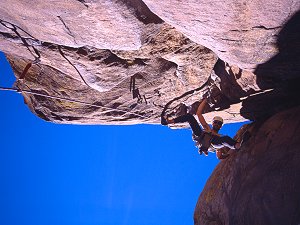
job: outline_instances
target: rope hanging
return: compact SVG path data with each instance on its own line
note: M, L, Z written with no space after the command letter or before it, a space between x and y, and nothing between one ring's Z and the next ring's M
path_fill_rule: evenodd
M37 49L33 44L29 44L26 40L18 31L18 29L22 31L28 35L33 41L40 43L40 44L45 42L40 41L34 37L26 31L20 27L7 21L0 19L0 24L14 32L18 36L29 51L33 55L35 59L32 63L28 63L20 76L19 80L23 80L25 78L26 74L32 65L33 64L40 62L41 55ZM7 91L15 91L19 93L23 92L29 94L41 96L49 98L73 102L90 106L115 110L126 113L129 113L133 115L144 118L148 119L150 118L139 114L123 110L110 108L80 101L72 99L57 96L53 96L36 92L31 90L23 90L23 88L19 89L15 88L10 88L0 87L0 90ZM161 118L163 118L170 105L174 102L188 95L190 95L197 91L202 90L205 86L209 84L209 78L203 85L195 89L186 92L178 97L171 100L165 105L161 114ZM73 67L79 75L84 84L92 88L86 81L84 77L82 76L80 72L64 54L60 45L56 45L57 49L60 54L69 64L73 66Z
M14 32L21 40L25 46L35 59L34 62L35 63L39 62L41 56L39 52L34 46L27 43L26 38L22 37L20 33L19 33L17 29L19 29L25 33L31 38L35 41L39 41L23 29L20 27L14 24L4 20L0 19L0 24ZM32 47L33 51L33 53L31 49L29 48ZM6 25L9 24L10 26ZM10 27L11 26L13 27Z
M209 78L204 84L197 88L186 92L183 94L177 97L176 97L168 102L164 107L164 109L163 109L161 114L161 118L162 120L165 116L166 111L167 111L169 106L174 102L188 95L190 95L197 91L198 91L202 90L205 86L209 84Z
M46 42L41 41L37 39L29 33L20 27L10 22L0 19L0 24L15 33L34 58L34 60L32 63L32 64L36 64L40 62L41 55L37 48L32 44L31 43L29 44L26 39L32 39L32 40L40 45L46 44ZM79 75L84 84L93 89L94 88L90 86L80 72L72 62L67 58L62 50L62 46L52 44L47 47L53 46L57 47L59 54L74 68ZM29 38L23 38L19 31L18 33L18 28L20 30L29 36ZM31 47L32 49L29 48ZM28 70L30 67L29 65L29 67Z
M0 23L1 25L15 33L17 36L32 55L34 57L34 61L32 63L28 63L25 67L18 80L23 81L28 71L32 65L32 64L36 64L40 62L41 55L37 48L32 44L27 42L26 38L22 37L22 35L18 32L18 28L20 30L29 36L28 40L29 39L31 39L35 42L40 43L38 44L46 43L42 41L40 41L34 37L29 33L20 27L10 22L0 19ZM44 94L39 93L32 90L23 90L23 88L12 88L0 87L1 92L2 91L12 91L20 93L25 93L33 95L42 96L48 98L66 101L72 102L89 106L91 106L105 109L114 110L125 113L131 114L142 118L148 119L151 117L147 117L133 112L131 112L124 110L111 108L109 107L101 106L85 102L72 99ZM69 64L73 66L73 67L79 75L82 80L84 84L92 88L86 81L79 71L65 55L62 50L62 48L60 45L56 45L58 51L62 56Z
M11 91L19 93L25 93L33 95L40 96L52 99L61 100L76 103L84 105L89 106L106 109L113 110L114 110L128 114L130 114L143 118L148 119L150 118L133 112L125 111L127 110L115 109L110 107L102 106L94 104L76 100L68 98L56 96L45 94L39 93L35 91L31 90L23 90L16 88L14 88L0 87L0 90L3 91Z

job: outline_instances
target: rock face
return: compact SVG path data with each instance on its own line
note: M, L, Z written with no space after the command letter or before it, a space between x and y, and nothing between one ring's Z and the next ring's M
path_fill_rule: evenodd
M298 11L300 6L299 1L288 0L274 1L261 1L257 0L249 1L237 1L233 0L219 1L192 0L184 1L178 0L172 1L144 0L150 9L164 20L186 35L192 40L203 45L212 50L223 60L227 62L238 66L243 69L255 69L257 65L265 62L278 53L276 44L277 34L282 28L285 22L287 22L291 15Z
M286 28L294 13L299 7L299 1L280 1L269 3L234 1L207 3L203 1L154 1L150 0L108 1L40 1L35 1L34 7L25 0L0 1L0 48L8 58L18 79L15 85L17 89L21 90L27 104L33 112L43 119L57 123L88 124L114 124L159 123L159 116L165 104L174 98L188 91L196 89L205 84L203 89L197 91L174 103L168 113L176 113L181 102L191 105L208 93L212 94L215 107L207 110L208 120L212 117L212 111L219 110L219 114L228 122L242 121L246 119L255 119L272 115L286 106L271 111L269 107L258 110L254 109L255 102L260 101L262 106L272 98L286 100L290 95L286 87L299 76L299 54L295 53L295 44L299 44L297 33L297 28L293 28L296 21ZM24 77L22 72L28 63L33 63ZM261 96L269 89L275 91L261 100ZM289 107L298 104L296 99L287 101ZM251 96L255 95L255 101Z
M300 154L299 150L300 142L300 107L297 107L277 114L264 122L256 122L248 127L252 135L239 152L220 162L207 182L205 187L200 196L195 210L194 219L196 225L242 224L249 225L255 224L259 225L270 224L275 224L280 225L291 224L295 225L300 223Z
M210 105L205 111L208 122L216 114L223 117L226 122L240 122L247 119L255 121L252 130L253 135L243 151L221 163L211 177L200 198L195 211L195 224L292 224L299 223L299 155L296 148L299 144L298 129L299 122L300 44L300 1L290 0L262 1L229 0L221 1L187 0L160 1L156 0L64 0L34 1L34 5L26 0L0 0L0 50L4 52L12 67L17 78L14 88L22 93L26 103L33 113L45 120L57 123L78 124L159 124L161 113L167 103L166 113L171 116L180 114L182 103L196 107L199 99L208 98Z

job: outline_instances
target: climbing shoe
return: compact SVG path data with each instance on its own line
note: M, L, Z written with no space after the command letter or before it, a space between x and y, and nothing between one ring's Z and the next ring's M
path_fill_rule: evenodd
M200 155L202 155L203 151L200 150L202 149L198 149L199 156Z
M178 116L185 115L188 113L188 108L184 103L180 103L179 107L176 112L177 117Z
M200 155L205 154L203 155L208 156L208 150L202 150L201 147L198 149L199 156Z

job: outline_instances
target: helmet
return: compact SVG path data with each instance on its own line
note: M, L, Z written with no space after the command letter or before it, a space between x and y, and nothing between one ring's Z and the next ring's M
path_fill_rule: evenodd
M215 116L213 119L213 121L219 121L223 123L223 121L222 117L218 116Z

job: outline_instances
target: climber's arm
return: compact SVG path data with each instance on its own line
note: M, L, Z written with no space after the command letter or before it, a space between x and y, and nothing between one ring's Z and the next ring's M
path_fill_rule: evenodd
M205 120L202 114L203 114L203 111L207 103L207 101L205 98L200 104L197 110L196 114L199 120L199 121L204 129L206 130L210 130L210 127Z

